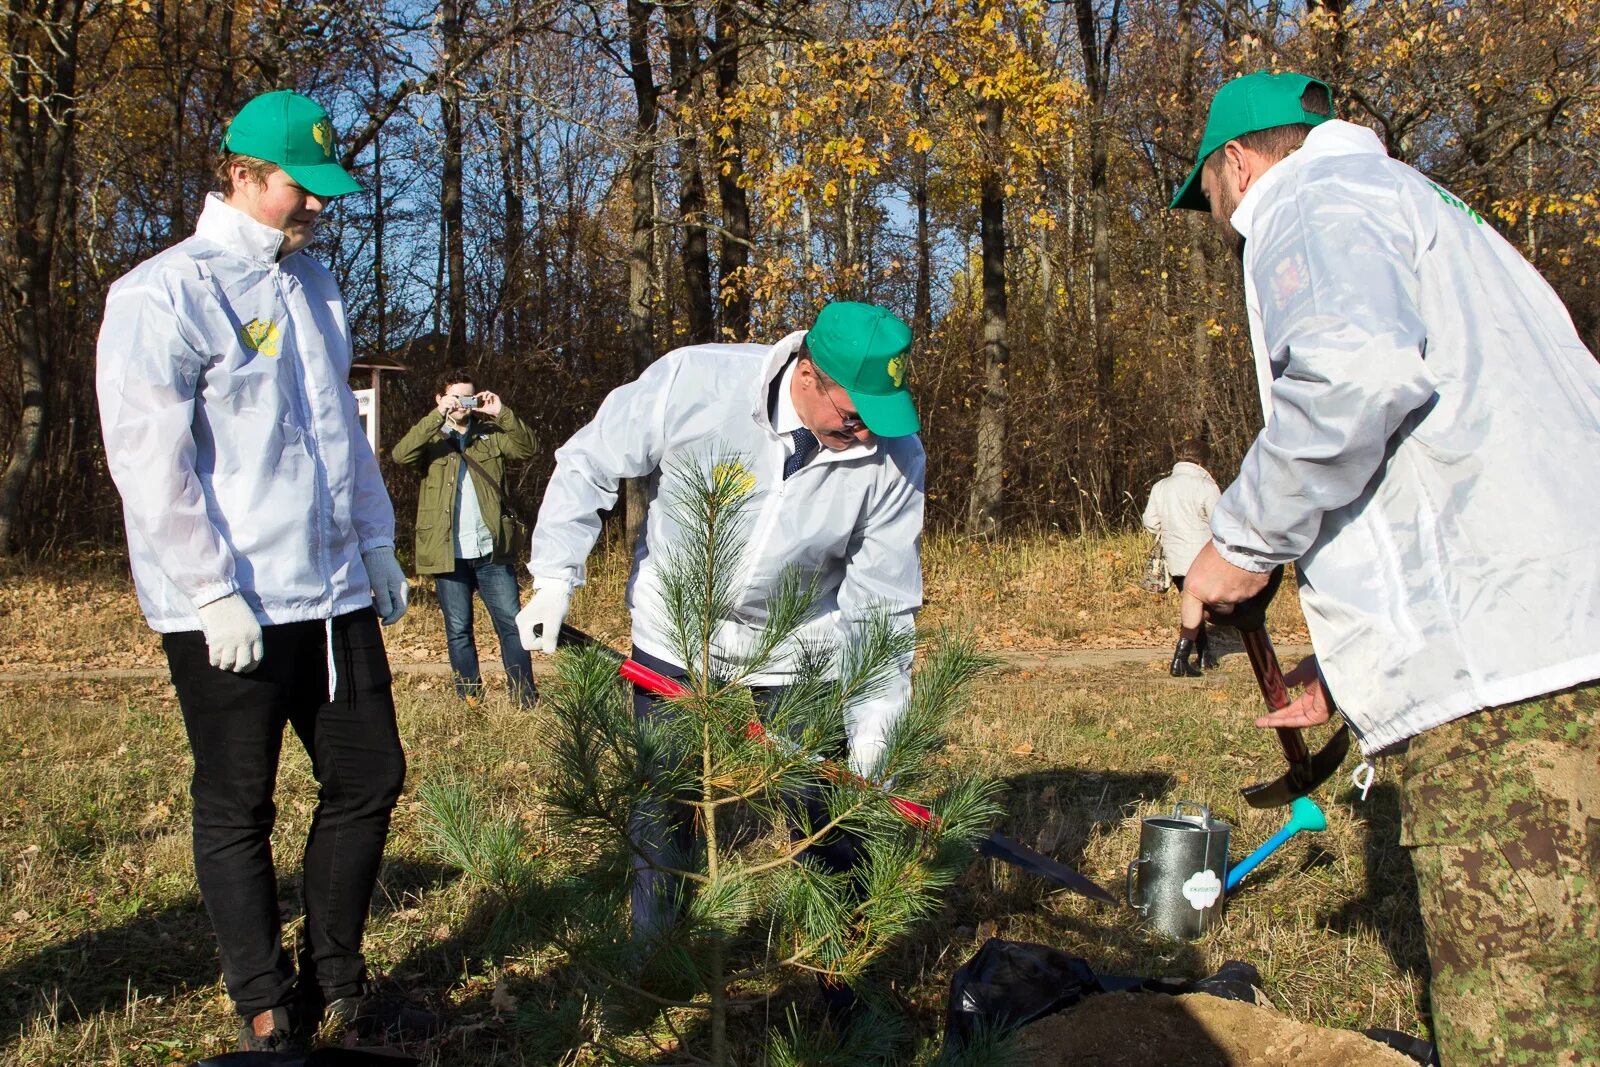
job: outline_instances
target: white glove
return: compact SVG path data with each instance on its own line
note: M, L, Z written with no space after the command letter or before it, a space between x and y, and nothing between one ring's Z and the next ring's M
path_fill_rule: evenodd
M201 626L208 645L209 661L214 667L237 673L249 673L260 664L264 656L264 645L261 627L253 611L240 593L234 593L198 608Z
M398 621L406 613L409 596L409 585L391 547L378 547L362 553L362 560L370 581L374 599L374 605L383 625L388 626Z
M516 616L519 635L524 649L530 652L555 653L559 632L570 606L571 588L561 581L542 586L536 585L532 597Z

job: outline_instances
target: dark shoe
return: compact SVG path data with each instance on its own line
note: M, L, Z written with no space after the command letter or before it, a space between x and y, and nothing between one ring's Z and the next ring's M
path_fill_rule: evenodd
M1200 669L1192 664L1189 658L1194 653L1194 642L1188 638L1180 638L1177 643L1169 669L1169 673L1174 677L1199 677L1201 673Z
M305 1053L309 1047L309 1042L294 1015L288 1007L280 1006L258 1014L240 1026L238 1050L242 1052L269 1052L293 1054ZM267 1032L258 1033L262 1028Z
M1218 669L1219 665L1218 659L1211 651L1208 634L1203 624L1195 641L1197 656L1200 666L1206 670L1213 670Z
M368 993L338 999L328 1005L327 1014L339 1028L361 1041L403 1045L424 1042L438 1036L446 1028L440 1015L412 1006L397 998Z
M838 1032L847 1029L855 1019L866 1007L865 1003L852 987L841 981L822 975L817 975L818 988L829 1020Z

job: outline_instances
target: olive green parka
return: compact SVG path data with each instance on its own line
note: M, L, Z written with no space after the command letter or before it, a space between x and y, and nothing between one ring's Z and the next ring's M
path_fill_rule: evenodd
M493 537L493 563L515 564L523 558L526 533L506 511L496 490L482 475L467 468L438 411L430 410L398 442L391 453L396 462L416 470L423 478L417 503L415 571L419 574L449 574L455 567L454 527L458 480L464 470L470 473L482 516ZM505 489L505 460L529 460L536 450L532 431L505 405L494 420L477 414L468 417L466 452Z

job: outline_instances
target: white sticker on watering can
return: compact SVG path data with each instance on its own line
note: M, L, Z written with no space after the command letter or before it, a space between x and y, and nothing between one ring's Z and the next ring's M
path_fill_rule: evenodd
M1223 884L1213 871L1206 869L1193 875L1183 884L1182 893L1196 911L1207 909L1222 895Z

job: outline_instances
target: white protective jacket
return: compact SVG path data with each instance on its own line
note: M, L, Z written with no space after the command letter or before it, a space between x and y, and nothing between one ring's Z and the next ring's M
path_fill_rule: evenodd
M1303 605L1326 684L1370 753L1475 710L1541 695L1600 677L1600 496L1600 368L1581 342L1562 303L1538 273L1472 209L1413 169L1389 158L1370 130L1334 120L1314 128L1303 147L1272 167L1246 192L1231 222L1247 240L1242 266L1266 423L1212 517L1214 542L1225 560L1255 571L1298 560Z
M601 529L600 512L613 506L623 478L649 477L650 511L627 587L634 645L669 662L678 662L661 588L661 561L682 532L662 481L685 464L696 470L709 462L741 462L750 481L748 542L736 589L736 615L720 624L713 639L719 659L728 666L746 657L767 618L766 606L787 566L818 582L819 600L801 636L837 642L851 638L853 625L877 610L887 610L895 624L909 629L922 602L920 539L923 519L925 454L918 437L881 438L834 453L824 448L788 480L781 478L786 449L768 413L769 388L805 336L798 331L772 346L712 344L676 349L653 363L638 379L609 393L592 421L562 446L532 534L530 569L537 583L582 584L586 559ZM875 763L886 731L910 698L910 659L887 690L847 710L852 762L862 770ZM781 685L791 680L793 665L780 655L768 671L750 677L753 685Z
M1201 548L1211 539L1210 522L1212 509L1220 495L1220 489L1205 468L1194 462L1180 461L1173 466L1171 473L1153 486L1142 520L1144 528L1159 538L1169 572L1174 576L1184 576Z
M210 195L192 237L149 259L118 280L110 290L98 345L97 386L108 466L123 499L131 563L141 606L153 630L169 632L201 629L196 608L240 591L263 625L326 619L373 605L373 596L360 553L395 543L392 507L346 380L352 354L341 294L329 272L302 250L277 261L283 234Z

